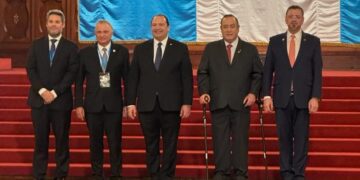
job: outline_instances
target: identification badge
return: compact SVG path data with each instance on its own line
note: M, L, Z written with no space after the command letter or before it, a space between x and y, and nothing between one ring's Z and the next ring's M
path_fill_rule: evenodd
M100 87L103 88L109 88L111 86L110 81L110 73L106 72L101 72L99 73Z

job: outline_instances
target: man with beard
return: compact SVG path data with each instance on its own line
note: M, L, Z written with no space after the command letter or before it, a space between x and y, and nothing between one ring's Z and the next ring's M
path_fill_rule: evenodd
M304 19L304 10L300 7L295 5L289 7L286 12L285 21L288 27L287 32L271 37L268 48L264 68L263 90L264 100L264 111L272 111L275 109L277 129L280 147L280 170L282 178L286 180L299 180L305 178L305 170L308 150L309 128L309 113L313 113L318 110L319 102L321 95L322 73L322 59L321 54L320 39L315 36L305 33L301 29ZM271 86L274 78L274 88L271 98Z
M28 103L31 107L31 115L34 129L35 139L35 145L33 163L33 174L35 179L44 179L47 171L49 138L50 128L51 126L55 136L56 150L55 155L56 167L54 175L56 179L63 179L68 175L69 165L69 132L71 116L71 112L73 105L71 86L76 76L78 68L78 62L76 58L77 52L77 46L73 43L62 36L62 31L65 26L65 17L62 11L54 9L49 11L46 16L46 24L48 35L33 42L28 53L27 63L26 68L28 77L31 85L28 98Z

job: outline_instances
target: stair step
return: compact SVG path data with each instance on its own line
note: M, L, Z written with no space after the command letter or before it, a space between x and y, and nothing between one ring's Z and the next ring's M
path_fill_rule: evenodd
M337 180L341 179L348 180L357 180L360 175L360 168L334 167L331 168L327 167L312 167L310 166L306 168L306 175L307 179L312 180L326 179L327 180ZM32 163L0 163L0 174L7 175L31 175L32 171ZM176 171L176 176L184 178L188 177L191 178L200 179L204 178L206 173L205 169L205 165L201 166L195 165L178 165ZM139 178L148 176L145 165L141 164L123 164L123 176L126 177L139 177ZM72 163L70 165L70 176L90 176L91 174L90 164ZM265 173L264 166L261 165L257 166L249 166L249 179L256 180L260 180L265 179ZM269 180L276 180L280 179L279 174L279 166L268 166L268 174ZM49 163L48 175L52 176L54 171L55 163ZM109 164L104 164L105 174L109 175ZM209 165L209 174L212 178L214 167Z
M323 99L320 104L319 112L320 111L345 111L356 112L360 112L360 99L350 99L352 100L346 99ZM0 96L0 109L24 109L29 108L29 107L26 102L27 101L27 97L23 96ZM202 106L198 103L198 98L194 98L193 101L192 109L195 110L202 110ZM256 106L252 106L252 110L256 110L257 108Z
M360 137L360 125L310 125L310 137L323 137L325 136L330 138L333 137L343 138ZM31 122L8 122L0 121L0 134L29 134L33 133L33 126ZM179 135L182 136L202 136L204 133L204 128L202 123L181 123ZM141 130L140 123L136 122L124 122L122 128L122 134L130 136L139 136L143 135ZM70 129L70 134L75 135L88 135L88 130L85 122L72 122ZM264 132L266 137L274 137L277 135L276 126L275 124L264 124ZM260 135L260 124L250 124L249 133L250 137L256 137ZM212 133L210 122L207 125L207 133L210 137Z
M349 125L351 124L356 125L360 124L360 112L339 112L324 111L311 114L311 124L336 124ZM0 117L1 117L0 121L12 121L31 122L30 109L26 108L27 109L0 109ZM203 116L203 112L199 110L192 110L190 118L184 119L181 121L185 123L190 122L194 123L198 122L199 123L203 123L202 116ZM263 119L264 123L268 124L275 123L275 117L274 113L265 113ZM259 123L259 111L251 111L251 123ZM83 122L75 117L76 115L73 110L72 117L72 122ZM138 122L138 120L131 120L123 117L123 122ZM207 122L211 123L211 117L209 112L207 110Z
M311 136L309 144L309 151L312 152L360 152L360 147L353 144L360 144L360 138L312 138ZM23 135L11 134L9 135L0 135L0 148L34 148L34 135ZM178 142L178 150L204 150L204 136L180 136ZM125 149L145 149L145 144L143 136L122 136L122 147ZM89 142L88 135L70 135L70 147L75 149L88 148L89 146ZM262 150L262 137L249 137L249 150L254 151L258 151ZM266 145L266 149L269 151L278 151L278 141L277 137L265 137ZM55 145L54 136L50 135L49 147L54 149ZM213 145L210 137L207 138L208 145L208 149L211 150L213 149ZM104 137L104 146L108 148L107 144L106 137Z

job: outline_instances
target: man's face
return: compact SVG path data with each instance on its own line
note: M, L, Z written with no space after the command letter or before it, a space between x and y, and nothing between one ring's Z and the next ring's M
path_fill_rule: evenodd
M225 41L229 43L231 43L237 38L238 38L239 29L239 25L237 23L235 18L233 17L227 17L223 19L221 25L221 29L222 35Z
M62 21L61 16L54 14L53 14L49 16L47 20L46 25L48 33L51 37L57 37L61 34L63 29L65 26L64 22Z
M96 25L95 31L96 39L99 45L105 46L110 43L112 37L112 33L113 33L112 29L109 24L104 23L100 23Z
M156 40L161 41L167 37L169 30L169 26L167 24L165 17L161 16L155 16L152 21L151 26L153 36Z
M302 25L304 21L304 16L303 18L302 11L299 9L290 9L286 15L286 16L285 20L288 27L289 32L293 34L299 31L300 30Z

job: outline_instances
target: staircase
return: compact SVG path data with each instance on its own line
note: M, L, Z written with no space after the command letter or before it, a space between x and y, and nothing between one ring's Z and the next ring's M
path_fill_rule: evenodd
M353 180L360 179L360 72L352 71L323 71L323 98L320 104L320 112L311 115L309 157L306 172L307 179L314 180L322 179L331 180ZM29 84L24 69L15 69L11 71L0 71L0 176L5 175L30 176L32 171L32 162L34 142L33 129L30 114L30 110L26 104L26 98L29 88ZM178 156L176 176L182 178L203 179L205 175L204 144L204 132L201 107L198 103L197 85L194 84L194 99L191 117L182 121L178 146ZM145 145L138 120L123 119L123 175L129 177L143 177L147 174L145 164ZM91 174L88 133L85 122L77 119L73 112L70 134L70 167L70 176L86 176ZM249 180L265 179L264 164L257 108L253 107L251 114L250 136L249 147ZM267 154L269 167L269 179L279 179L279 155L274 114L265 114L264 118ZM210 177L212 176L213 165L211 135L211 120L208 112L208 134ZM54 139L52 135L50 139L49 171L47 175L51 176L55 165L54 160ZM105 162L106 174L109 170L108 149L105 149Z

